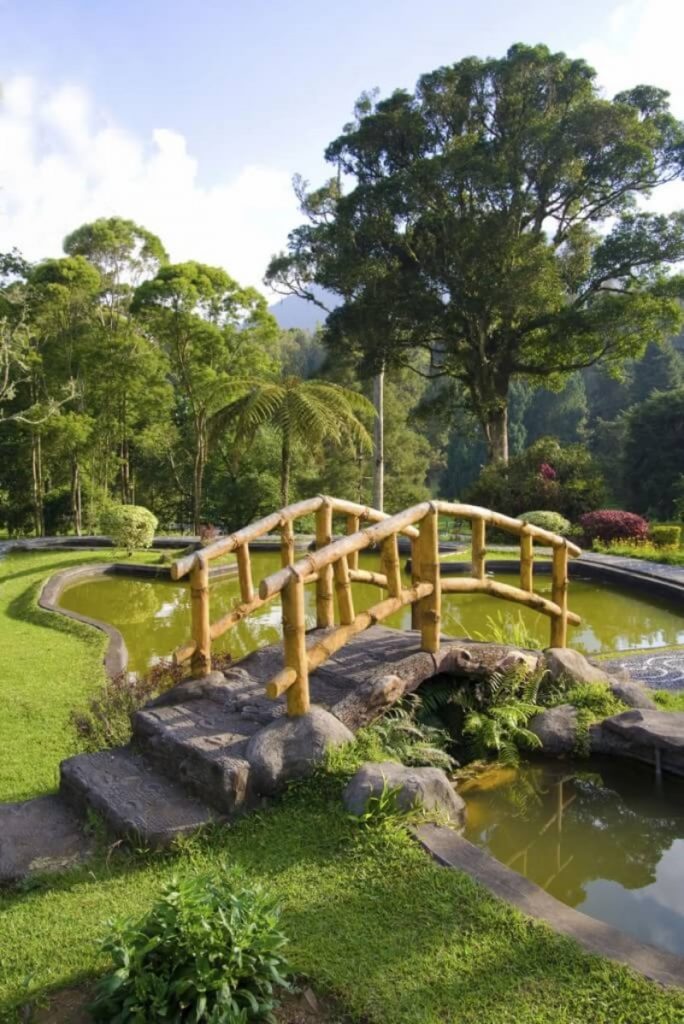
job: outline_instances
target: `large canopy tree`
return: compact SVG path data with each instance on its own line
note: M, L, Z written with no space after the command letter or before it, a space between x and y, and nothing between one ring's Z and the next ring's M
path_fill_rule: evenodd
M278 290L316 299L313 282L338 294L344 300L327 318L328 339L336 346L343 342L358 353L369 373L395 363L458 379L465 387L486 436L490 460L508 458L507 418L509 387L516 376L557 386L567 373L600 361L619 362L678 329L684 281L667 270L684 258L684 213L657 215L637 206L637 199L683 174L684 128L669 112L666 92L643 84L607 100L600 95L593 68L542 46L515 45L501 60L469 58L421 77L414 94L402 90L379 102L366 95L356 106L355 119L325 152L338 173L323 188L309 192L301 180L296 184L307 222L290 233L289 252L271 260L266 280Z

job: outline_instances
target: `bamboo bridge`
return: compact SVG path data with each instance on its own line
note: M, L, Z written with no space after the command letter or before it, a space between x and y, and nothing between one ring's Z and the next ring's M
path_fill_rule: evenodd
M578 625L581 619L568 608L568 558L580 556L580 548L559 535L483 507L437 500L422 502L392 516L359 504L322 494L283 508L172 563L171 575L176 581L188 576L191 588L192 634L190 641L173 654L178 663L190 662L195 678L211 673L211 643L246 617L279 596L282 604L283 640L283 667L266 682L266 694L275 699L286 693L288 715L304 715L310 708L309 675L355 636L406 606L411 605L412 628L419 631L421 650L435 655L440 649L441 598L444 593L482 593L534 609L550 618L550 647L566 647L568 624ZM456 578L442 578L439 556L439 518L470 522L472 537L471 576ZM488 578L486 567L486 530L489 525L520 539L520 586L516 587ZM230 553L236 554L241 601L219 620L211 621L209 563ZM250 543L279 530L282 568L255 584L250 557ZM552 584L550 600L534 591L534 542L552 548ZM296 521L315 515L315 549L296 562L294 541ZM372 584L387 595L367 610L355 613L352 583ZM305 587L316 587L316 635L313 643L306 643ZM408 539L411 550L411 578L409 587L402 582L398 543L400 535ZM359 552L380 547L381 572L359 569ZM334 539L334 517L344 517L345 535Z

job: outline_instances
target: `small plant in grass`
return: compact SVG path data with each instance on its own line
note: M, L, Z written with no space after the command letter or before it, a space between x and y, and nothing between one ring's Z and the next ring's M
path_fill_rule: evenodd
M528 649L539 649L545 645L527 624L520 610L515 616L511 613L499 611L495 617L488 616L486 620L486 630L482 632L476 631L472 638L480 641L501 643Z
M125 549L130 556L135 549L151 547L158 521L151 511L141 506L109 504L103 511L101 517L101 527L105 533L111 537L116 547Z
M649 532L649 539L656 548L667 549L679 549L681 538L681 527L677 525L651 525Z
M390 787L385 780L382 791L376 796L371 796L367 802L365 811L359 815L349 815L350 820L361 829L377 829L389 825L394 826L407 823L410 818L416 816L410 811L400 810L398 806L398 797L401 787Z
M276 990L289 988L284 950L287 941L280 928L278 906L258 887L246 887L237 874L224 871L216 875L195 875L182 879L174 878L162 888L161 897L143 918L112 923L102 950L112 958L114 971L100 981L91 1011L95 1020L118 1024L201 1024L246 1024L251 1020L275 1023Z

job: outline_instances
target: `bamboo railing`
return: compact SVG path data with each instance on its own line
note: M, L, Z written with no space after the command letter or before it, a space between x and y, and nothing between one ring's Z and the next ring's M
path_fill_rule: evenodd
M350 502L323 495L288 506L172 564L171 575L174 580L190 575L192 618L192 641L175 652L177 662L191 661L193 671L201 676L211 670L211 641L280 594L282 605L284 668L266 684L267 694L274 698L286 694L289 715L305 714L309 707L309 673L346 644L350 638L408 605L412 608L412 626L421 631L421 649L437 654L440 643L441 597L443 593L483 593L535 609L550 617L550 646L566 647L568 624L578 625L581 619L568 609L568 558L580 555L580 548L556 534L481 507L442 501L423 502L393 516ZM441 579L439 559L439 516L470 520L472 527L472 573L470 577ZM520 587L503 584L486 576L486 528L492 525L520 538ZM235 551L240 589L240 603L216 622L210 623L209 562ZM281 533L281 569L254 585L248 544L278 529ZM534 592L534 541L552 547L552 587L550 600ZM294 562L294 522L313 513L315 517L316 549ZM352 583L373 584L386 591L386 597L366 610L355 613ZM305 614L305 586L316 585L316 626L326 630L307 645ZM403 586L398 547L399 535L409 537L411 548L411 586ZM377 545L380 549L381 572L359 570L359 552ZM346 535L333 541L333 521L335 516L345 516ZM338 625L334 612L336 598Z

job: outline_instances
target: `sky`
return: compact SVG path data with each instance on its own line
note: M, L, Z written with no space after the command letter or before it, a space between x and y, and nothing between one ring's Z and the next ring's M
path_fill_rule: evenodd
M161 237L173 261L196 259L225 267L240 283L260 287L270 255L285 248L288 232L301 220L290 182L296 172L318 185L330 174L322 155L327 144L340 133L360 92L377 87L384 96L396 88L412 88L420 74L470 55L501 56L513 42L541 43L591 62L607 95L643 81L670 90L673 113L684 119L684 2L678 0L443 0L342 0L336 4L307 0L53 0L0 0L0 252L18 246L30 260L60 255L63 236L83 222L114 214L134 219ZM684 208L684 182L665 187L653 204L661 209Z

